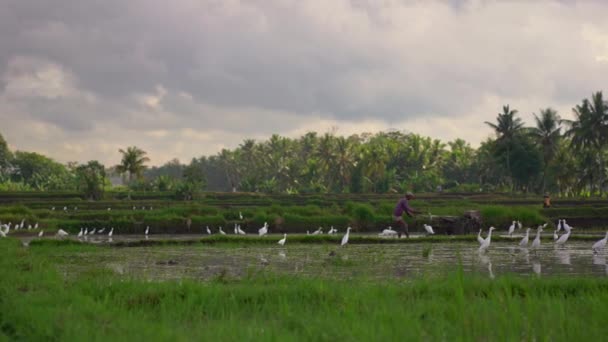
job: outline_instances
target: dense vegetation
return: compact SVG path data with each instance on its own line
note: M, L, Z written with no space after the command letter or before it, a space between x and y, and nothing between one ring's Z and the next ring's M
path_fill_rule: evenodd
M221 276L205 284L189 280L156 282L128 278L98 267L94 251L80 248L81 255L89 261L79 274L68 277L57 271L47 254L68 246L47 249L40 247L23 248L13 239L0 240L0 267L3 271L0 283L0 340L259 340L396 340L400 339L427 340L602 340L606 333L605 318L607 314L608 284L604 278L522 278L502 277L492 280L458 273L403 281L381 282L369 279L325 279L288 277L262 272L240 279Z
M75 163L63 165L37 153L10 150L0 135L0 190L74 190L83 192L92 198L102 198L104 189L110 188L107 176L120 174L130 189L137 191L171 191L177 199L194 199L205 186L208 190L277 193L383 193L408 190L423 192L438 190L468 192L492 191L541 193L547 191L562 196L579 196L602 195L608 179L605 162L608 144L608 105L599 91L573 108L574 120L564 120L550 107L533 114L535 125L526 128L516 110L505 105L494 122L486 122L496 134L496 138L485 140L477 150L461 139L445 143L428 137L396 131L358 134L347 137L310 132L296 139L274 135L267 141L246 140L233 150L224 149L216 155L194 158L187 166L174 159L160 167L145 168L149 160L145 151L135 147L119 150L122 160L117 166L108 168L95 161L82 165Z

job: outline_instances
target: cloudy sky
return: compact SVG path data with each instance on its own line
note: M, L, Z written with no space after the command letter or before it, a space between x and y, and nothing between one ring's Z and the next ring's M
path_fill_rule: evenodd
M608 1L495 1L301 0L103 0L0 0L0 131L13 149L37 151L63 162L97 159L111 166L119 161L118 148L136 145L148 151L153 164L161 164L174 157L186 162L194 156L214 154L224 147L233 148L245 138L263 139L274 133L294 137L311 130L326 132L337 126L337 134L396 129L428 135L445 140L462 137L475 145L492 134L482 121L494 120L503 103L517 108L528 123L540 107L553 106L566 118L575 104L608 84Z

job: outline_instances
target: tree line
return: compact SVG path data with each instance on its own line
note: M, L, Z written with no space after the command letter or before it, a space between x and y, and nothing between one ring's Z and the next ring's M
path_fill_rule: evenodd
M201 190L282 193L381 193L411 190L419 192L442 191L471 192L519 192L550 193L562 196L602 196L606 185L606 155L608 140L608 102L604 100L602 92L597 92L574 107L572 120L565 120L552 108L541 109L533 115L534 125L526 127L517 110L505 105L494 121L485 123L496 134L475 148L462 139L446 142L412 133L396 131L354 134L347 137L328 133L310 132L293 139L275 134L265 141L246 139L235 149L224 149L215 155L194 158L186 165L175 159L157 167L147 167L148 160L146 152L134 146L119 150L121 161L108 169L98 162L61 164L37 153L10 150L0 135L0 190L82 190L96 199L110 186L107 176L120 175L129 189L141 191L174 191L179 198L191 199Z

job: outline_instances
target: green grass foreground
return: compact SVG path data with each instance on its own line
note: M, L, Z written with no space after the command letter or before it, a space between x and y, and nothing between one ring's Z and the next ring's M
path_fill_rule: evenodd
M4 239L0 243L0 340L60 340L64 341L127 340L141 341L172 340L217 340L221 341L258 340L288 341L293 340L323 341L444 340L603 340L608 332L606 321L608 314L608 280L600 278L534 278L502 277L492 280L466 276L457 271L449 276L402 281L340 280L285 277L263 273L244 279L219 278L207 283L188 281L149 282L122 278L97 267L93 258L89 270L76 277L65 278L45 257L45 250L38 247L22 248L16 240Z

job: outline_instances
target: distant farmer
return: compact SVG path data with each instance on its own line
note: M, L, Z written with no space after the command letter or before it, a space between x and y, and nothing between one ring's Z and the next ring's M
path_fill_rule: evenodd
M399 200L394 210L393 216L393 220L396 227L398 231L398 236L401 237L404 233L408 239L409 237L409 232L407 223L404 220L402 216L404 212L410 217L419 212L410 207L409 201L414 199L413 193L407 192L404 197Z
M546 208L550 208L551 206L551 199L548 193L545 193L543 197L543 207Z

